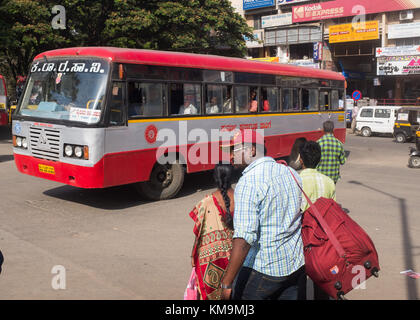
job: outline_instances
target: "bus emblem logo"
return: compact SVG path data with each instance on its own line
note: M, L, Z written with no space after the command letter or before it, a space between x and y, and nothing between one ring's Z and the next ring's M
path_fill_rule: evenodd
M47 144L47 139L44 133L41 133L39 139L39 143L45 145Z
M145 133L145 138L148 143L151 144L155 143L157 139L157 135L158 131L155 125L150 125L146 128Z

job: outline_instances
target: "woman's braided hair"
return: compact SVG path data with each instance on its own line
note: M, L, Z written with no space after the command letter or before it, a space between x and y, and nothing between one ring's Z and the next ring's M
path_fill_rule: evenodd
M225 224L229 229L233 230L233 218L230 211L230 198L227 191L231 188L232 180L233 167L229 164L218 164L215 168L213 174L217 187L220 191L224 200L226 208L226 215L222 219Z

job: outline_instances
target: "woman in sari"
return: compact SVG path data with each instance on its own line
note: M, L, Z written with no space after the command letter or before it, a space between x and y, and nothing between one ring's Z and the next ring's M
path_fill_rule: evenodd
M195 270L199 296L201 300L220 300L221 289L220 284L229 261L232 246L233 226L233 216L234 202L233 191L231 184L233 169L232 165L220 164L214 168L214 178L218 189L210 195L208 195L196 205L194 209L190 212L190 216L195 222L193 231L195 235L195 240L191 256L192 260L192 265Z

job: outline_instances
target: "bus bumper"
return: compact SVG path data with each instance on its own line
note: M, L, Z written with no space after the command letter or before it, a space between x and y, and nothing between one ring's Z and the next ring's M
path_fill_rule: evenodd
M101 188L105 187L104 182L104 172L103 159L97 163L94 167L85 167L71 164L40 159L24 155L20 155L15 153L14 156L16 167L21 173L66 184L77 187L84 188Z

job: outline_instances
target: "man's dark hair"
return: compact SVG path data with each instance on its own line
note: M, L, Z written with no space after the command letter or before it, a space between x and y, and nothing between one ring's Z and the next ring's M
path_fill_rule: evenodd
M313 141L306 141L299 146L299 150L300 156L306 168L311 168L315 169L320 161L321 157L321 148L319 144L317 142Z
M328 120L323 123L323 128L325 133L333 133L334 129L334 123L332 121Z

